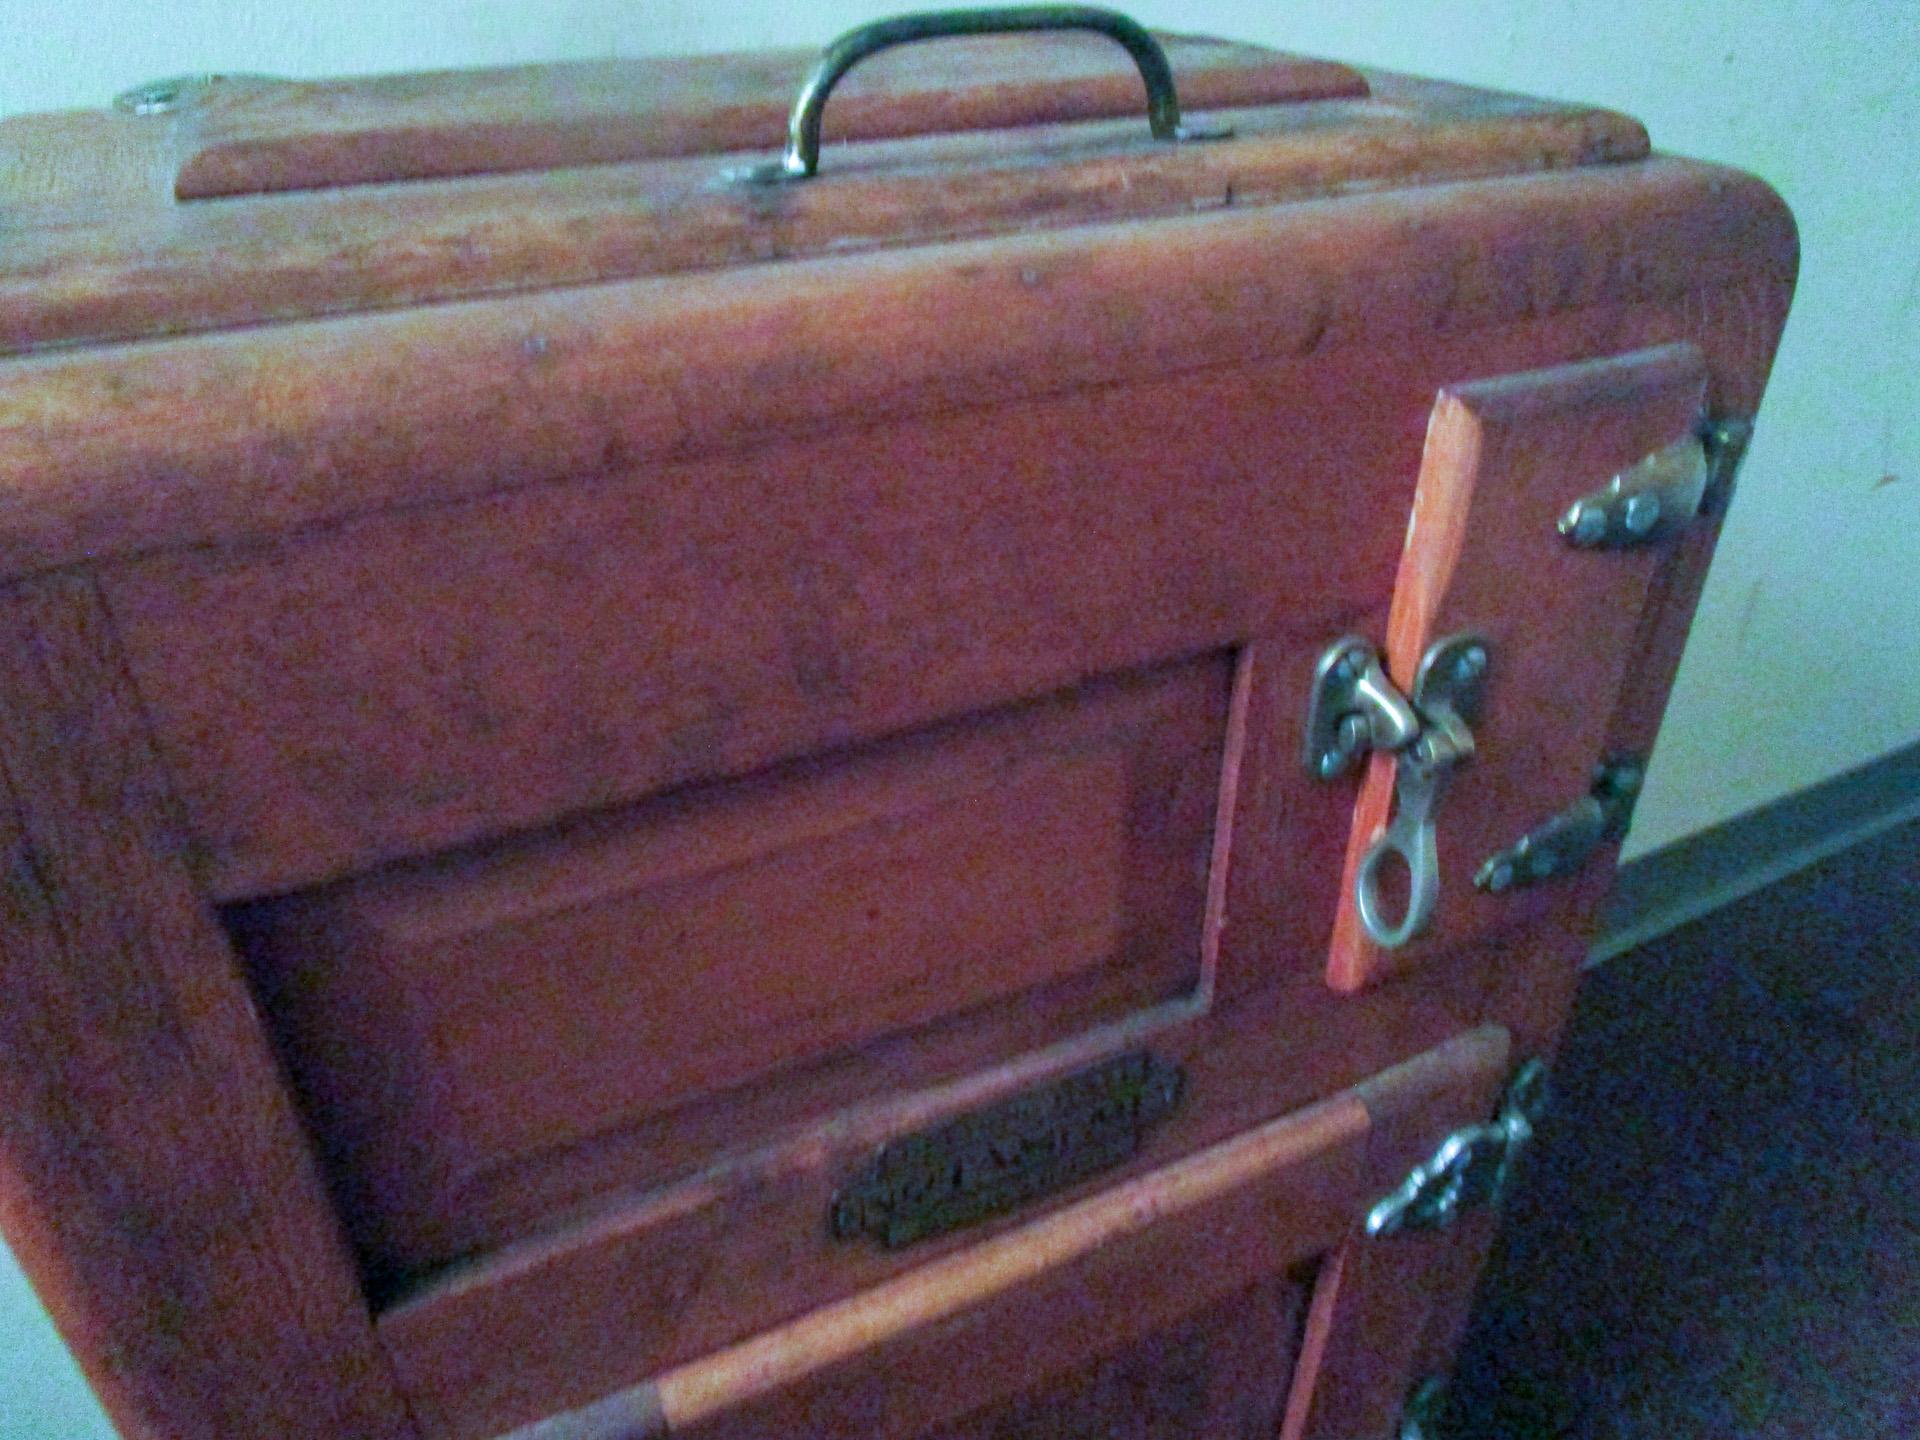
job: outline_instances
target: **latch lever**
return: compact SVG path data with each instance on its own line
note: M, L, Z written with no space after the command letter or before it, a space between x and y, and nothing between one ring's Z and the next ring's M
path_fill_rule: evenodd
M1322 780L1338 778L1370 750L1389 752L1397 757L1393 814L1361 859L1355 875L1355 909L1364 931L1381 948L1401 947L1425 929L1438 905L1440 878L1435 812L1452 772L1474 755L1470 725L1488 669L1488 649L1483 637L1465 632L1436 642L1422 659L1409 698L1400 694L1370 643L1351 635L1329 646L1318 663L1304 740L1303 763ZM1395 855L1408 867L1406 912L1396 922L1385 914L1383 871Z

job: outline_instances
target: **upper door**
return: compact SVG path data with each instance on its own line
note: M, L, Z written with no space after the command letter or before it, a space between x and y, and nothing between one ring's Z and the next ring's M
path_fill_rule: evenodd
M1719 503L1740 442L1738 427L1707 412L1708 362L1697 347L1685 343L1450 385L1437 398L1382 644L1383 670L1342 685L1342 669L1366 671L1368 645L1330 661L1303 761L1334 782L1351 762L1365 756L1328 971L1333 986L1350 991L1544 919L1583 935L1611 869L1612 847L1623 837L1649 756L1612 749L1611 727L1635 676L1636 640L1684 535Z

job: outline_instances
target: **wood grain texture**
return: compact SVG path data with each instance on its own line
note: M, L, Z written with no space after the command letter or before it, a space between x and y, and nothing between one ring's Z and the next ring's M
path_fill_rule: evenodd
M351 1258L335 1226L236 963L190 875L166 789L93 582L70 577L0 592L0 768L4 769L5 910L0 913L0 1210L10 1242L120 1428L136 1437L272 1436L401 1440L415 1432L373 1335Z
M103 109L0 118L0 193L9 205L84 206L94 214L170 208L175 199L591 165L626 160L779 148L793 99L817 49L595 61L318 80L228 74L185 87L173 112L144 116ZM857 68L837 89L824 126L828 142L1144 115L1144 97L1131 61L1110 40L1058 35L959 41L886 53ZM1348 66L1200 37L1162 36L1187 108L1199 110L1366 94L1365 78Z
M626 1434L634 1416L651 1416L664 1433L713 1440L804 1434L906 1438L1015 1434L1157 1437L1264 1433L1279 1424L1298 1333L1299 1280L1348 1228L1387 1176L1489 1098L1507 1064L1507 1037L1491 1029L1468 1035L1343 1096L1242 1136L702 1361L670 1371L624 1397L576 1413L564 1433L586 1439ZM1298 1374L1309 1385L1364 1356L1370 1333Z
M1685 530L1655 577L1628 667L1634 682L1624 687L1610 724L1607 745L1613 753L1650 754L1682 657L1686 636L1724 519L1723 512ZM1761 401L1792 296L1792 288L1757 283L1698 294L1689 306L1688 331L1716 337L1711 349L1706 407L1711 416L1755 417L1761 410Z
M627 453L581 461L579 484L519 489L453 512L407 511L272 546L236 546L153 560L108 582L216 888L230 898L286 888L685 782L743 772L786 756L1261 633L1305 596L1337 615L1384 591L1399 536L1363 517L1405 506L1432 393L1461 374L1563 361L1633 325L1668 340L1684 331L1677 311L1658 322L1595 305L1552 319L1427 338L1417 346L1391 333L1404 309L1364 318L1389 330L1377 344L1329 346L1324 355L1186 374L658 465ZM291 405L273 423L293 445L269 459L239 413L238 449L178 450L159 471L194 475L202 498L162 524L227 507L237 522L269 523L277 472L296 483L336 437L331 423ZM418 428L369 430L339 454L369 504L462 463L435 435L442 410L421 390ZM572 418L543 372L522 372L540 397L508 396L490 414L504 456L543 465L574 423L641 422L662 392ZM1235 310L1210 338L1219 360L1312 339L1324 303L1380 306L1383 287ZM1068 379L1144 357L1007 356ZM1388 263L1441 267L1409 281L1420 295L1446 279L1444 246L1431 240L1418 260L1389 241ZM1233 264L1293 254L1289 233L1270 225ZM355 345L331 379L304 379L331 392L382 359ZM1325 522L1354 538L1348 546L1287 546L1283 537ZM252 455L249 511L212 476ZM598 362L570 374L586 394L626 391ZM659 351L616 326L620 372ZM29 443L18 455L70 467L70 450ZM163 509L186 496L148 484L137 503ZM735 534L737 506L783 521ZM451 570L430 560L456 534L466 563ZM1163 334L1199 344L1177 305ZM143 428L152 444L178 448L183 432ZM1367 244L1377 204L1350 213ZM841 346L829 374L868 364ZM1161 479L1183 497L1162 519ZM1712 254L1695 250L1687 263L1711 273ZM1535 303L1520 289L1493 311ZM1150 446L1157 471L1128 462ZM686 401L721 408L719 390Z
M1364 569L1364 578L1320 591L1290 581L1247 652L1248 708L1214 1008L1204 1015L1167 1016L1145 1034L1189 1068L1192 1104L1155 1138L1143 1166L1223 1138L1491 1019L1508 1026L1531 1054L1548 1046L1559 1025L1585 946L1579 935L1524 923L1487 932L1481 943L1408 984L1343 998L1325 988L1325 952L1339 890L1338 864L1307 864L1302 857L1339 855L1351 818L1351 793L1310 781L1297 764L1298 726L1313 658L1328 637L1372 615L1382 628L1404 522L1343 530L1366 554L1327 547L1327 562ZM433 1396L447 1422L476 1433L489 1412L534 1415L541 1395L566 1394L575 1405L836 1296L885 1280L900 1261L835 1251L807 1235L826 1203L834 1173L907 1121L897 1109L862 1107L855 1128L744 1161L728 1180L631 1201L405 1297L382 1317L382 1331L416 1394ZM1460 348L1432 352L1446 365L1476 363L1495 373L1694 338L1713 366L1754 364L1751 295L1741 288L1677 307L1594 308L1460 337ZM1265 449L1355 482L1381 465L1409 496L1433 389L1412 385L1404 402L1376 405L1355 375L1381 382L1409 357L1404 349L1339 374L1356 388L1329 390L1376 427L1301 427L1307 450ZM1335 524L1313 511L1315 491L1304 486L1290 497L1297 525ZM1062 1061L1038 1059L996 1076L994 1083L1030 1083ZM617 1315L621 1346L602 1339L606 1317ZM1279 540L1262 548L1265 558L1301 552ZM968 1102L944 1095L925 1118ZM1356 444L1344 465L1326 447ZM1099 1043L1137 1043L1139 1032Z
M1429 645L1468 631L1484 637L1491 660L1480 715L1474 720L1475 755L1452 780L1437 812L1442 906L1428 930L1394 951L1382 950L1363 931L1352 899L1354 875L1392 813L1398 762L1390 755L1372 756L1360 792L1346 854L1346 878L1329 956L1328 982L1348 992L1444 956L1488 928L1554 915L1554 924L1586 934L1610 870L1611 847L1602 847L1582 874L1490 895L1471 886L1480 863L1588 792L1595 766L1607 757L1607 723L1629 679L1636 632L1660 571L1677 553L1672 543L1625 550L1577 551L1558 534L1555 522L1568 505L1647 455L1693 435L1703 417L1708 365L1697 346L1681 344L1449 386L1436 401L1386 630L1385 657L1389 672L1407 694Z
M1357 1199L1365 1137L1365 1111L1343 1098L1275 1123L1043 1220L914 1271L876 1290L658 1378L653 1388L673 1433L732 1436L793 1434L802 1420L824 1432L908 1437L998 1399L1117 1341L1123 1342L1314 1256L1338 1231ZM955 1340L970 1358L956 1364ZM966 1316L959 1334L949 1321Z
M1478 380L1667 345L1697 346L1711 403L1757 398L1794 278L1792 222L1757 181L1645 154L1645 133L1622 117L1380 76L1369 96L1242 111L1242 139L1219 147L1150 147L1131 118L866 141L837 153L825 180L762 204L713 188L711 155L185 204L148 192L140 216L25 174L36 193L0 273L0 345L45 351L0 360L0 574L18 582L4 755L24 831L17 971L77 1041L25 1034L0 1098L43 1127L0 1120L8 1220L95 1372L192 1437L405 1433L385 1364L435 1440L652 1434L663 1425L864 1431L867 1395L899 1393L898 1429L971 1437L1053 1414L1096 1432L1136 1393L1189 1394L1188 1430L1240 1412L1269 1427L1278 1388L1222 1330L1243 1303L1263 1346L1291 1353L1306 1265L1321 1268L1314 1373L1339 1374L1375 1345L1382 1396L1439 1353L1472 1256L1326 1262L1355 1224L1354 1200L1295 1258L1224 1192L1145 1232L1102 1201L1160 1195L1152 1183L1466 1031L1466 1047L1358 1100L1376 1170L1412 1162L1458 1080L1490 1069L1489 1025L1528 1055L1551 1045L1584 947L1553 911L1520 910L1412 978L1345 996L1324 984L1352 797L1301 773L1297 729L1313 653L1343 629L1384 630L1433 396ZM683 806L723 786L765 801L769 766L835 766L917 730L1058 696L1078 703L1119 673L1236 656L1229 738L1208 781L1181 924L1147 968L1200 990L1066 1027L1035 1005L970 1050L920 1033L862 1035L858 1085L786 1070L777 1103L746 1107L727 1043L666 1143L717 1161L659 1184L641 1168L525 1192L523 1212L460 1262L381 1280L371 1359L365 1302L207 900L313 905L312 887L454 873L477 858L551 855L630 805ZM1006 1218L903 1254L829 1242L821 1222L835 1185L880 1144L1142 1042L1186 1067L1188 1100L1125 1166ZM1630 676L1601 728L1649 738L1671 667L1713 535L1690 536L1633 624L1609 635ZM148 969L107 969L82 995L65 925L108 948L153 929L195 956L193 1020L229 1048L174 1082L198 1051L152 1021ZM46 868L34 838L107 814L162 874L161 896L65 915L111 865L83 837L75 875ZM503 966L503 994L471 991L463 1046L518 1018L502 995L548 964L536 997L565 990L561 943ZM42 630L114 677L103 719L37 678ZM516 1133L582 1176L603 1163L589 1116L557 1104ZM1140 1345L1091 1344L1078 1296L1136 1290L1156 1280ZM513 145L580 142L550 111L467 152L429 137L420 163L513 163ZM1005 1360L1001 1394L929 1383L945 1328ZM144 151L113 138L95 170L150 189L197 120ZM65 1214L56 1171L98 1131L116 1136L131 1179L104 1164ZM1027 1271L1014 1238L1093 1214L1117 1225ZM1164 1277L1202 1267L1215 1234L1244 1273L1183 1311ZM301 130L300 101L267 87L228 94L269 136ZM112 779L124 755L170 798L125 804ZM105 605L126 648L109 666L84 644ZM991 807L956 820L982 852L1008 831ZM258 173L310 181L297 145ZM745 991L809 982L771 965ZM325 154L386 164L348 136ZM445 102L431 82L401 131ZM1411 1315L1422 1339L1378 1338Z
M0 572L8 575L168 548L261 538L382 510L599 476L853 421L867 424L1217 366L1329 354L1362 339L1388 353L1610 304L1669 305L1760 277L1790 290L1796 257L1791 221L1771 191L1731 172L1664 160L1501 182L1498 207L1468 184L780 266L510 298L165 343L23 358L7 363L0 413Z
M234 918L255 980L363 1255L387 1273L422 1269L551 1225L554 1214L615 1186L656 1188L880 1094L937 1084L1194 992L1201 986L1202 918L1226 728L1230 659L1212 655L704 791L682 792L525 841L391 871L248 908Z
M0 353L52 344L170 334L628 277L733 268L778 260L1235 207L1381 187L1553 170L1639 159L1648 153L1644 129L1612 112L1497 97L1451 87L1406 86L1392 101L1331 100L1235 112L1235 139L1191 147L1150 141L1137 118L863 143L808 184L758 188L726 182L723 172L741 158L712 156L436 181L396 194L380 187L283 193L206 205L105 207L93 201L26 210L0 265Z

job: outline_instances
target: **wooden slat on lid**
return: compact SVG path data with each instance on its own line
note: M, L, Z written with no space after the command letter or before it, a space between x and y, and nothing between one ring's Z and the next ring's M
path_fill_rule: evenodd
M778 148L793 99L818 52L798 49L644 61L622 60L312 82L252 82L211 88L203 104L187 103L179 122L190 138L174 184L178 199L190 199ZM1078 33L950 40L893 50L860 65L836 91L825 117L828 141L988 129L1144 114L1142 85L1127 54L1108 39ZM1186 106L1197 110L1364 96L1367 81L1344 65L1209 39L1164 36Z
M1392 102L1341 100L1235 110L1233 139L1193 145L1153 141L1145 116L893 139L829 149L816 180L777 186L726 183L725 172L778 153L769 149L414 183L296 191L200 203L148 202L145 211L94 199L22 209L0 257L0 354L48 345L186 332L622 278L735 268L800 258L1278 203L1335 194L1641 160L1648 136L1636 122L1611 112L1446 89L1427 104L1416 91Z

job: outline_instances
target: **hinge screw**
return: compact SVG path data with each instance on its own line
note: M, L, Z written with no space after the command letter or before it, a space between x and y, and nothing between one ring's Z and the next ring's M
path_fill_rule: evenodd
M1607 527L1607 517L1598 506L1579 504L1563 519L1560 527L1564 535L1576 546L1588 547L1598 544L1604 537Z
M1661 517L1661 505L1658 497L1651 494L1639 494L1631 497L1626 501L1623 518L1625 525L1629 532L1637 536L1646 536L1657 526Z
M1370 727L1364 715L1356 712L1346 715L1340 719L1335 747L1324 752L1319 759L1318 770L1322 779L1332 779L1341 773L1367 744L1370 737Z

